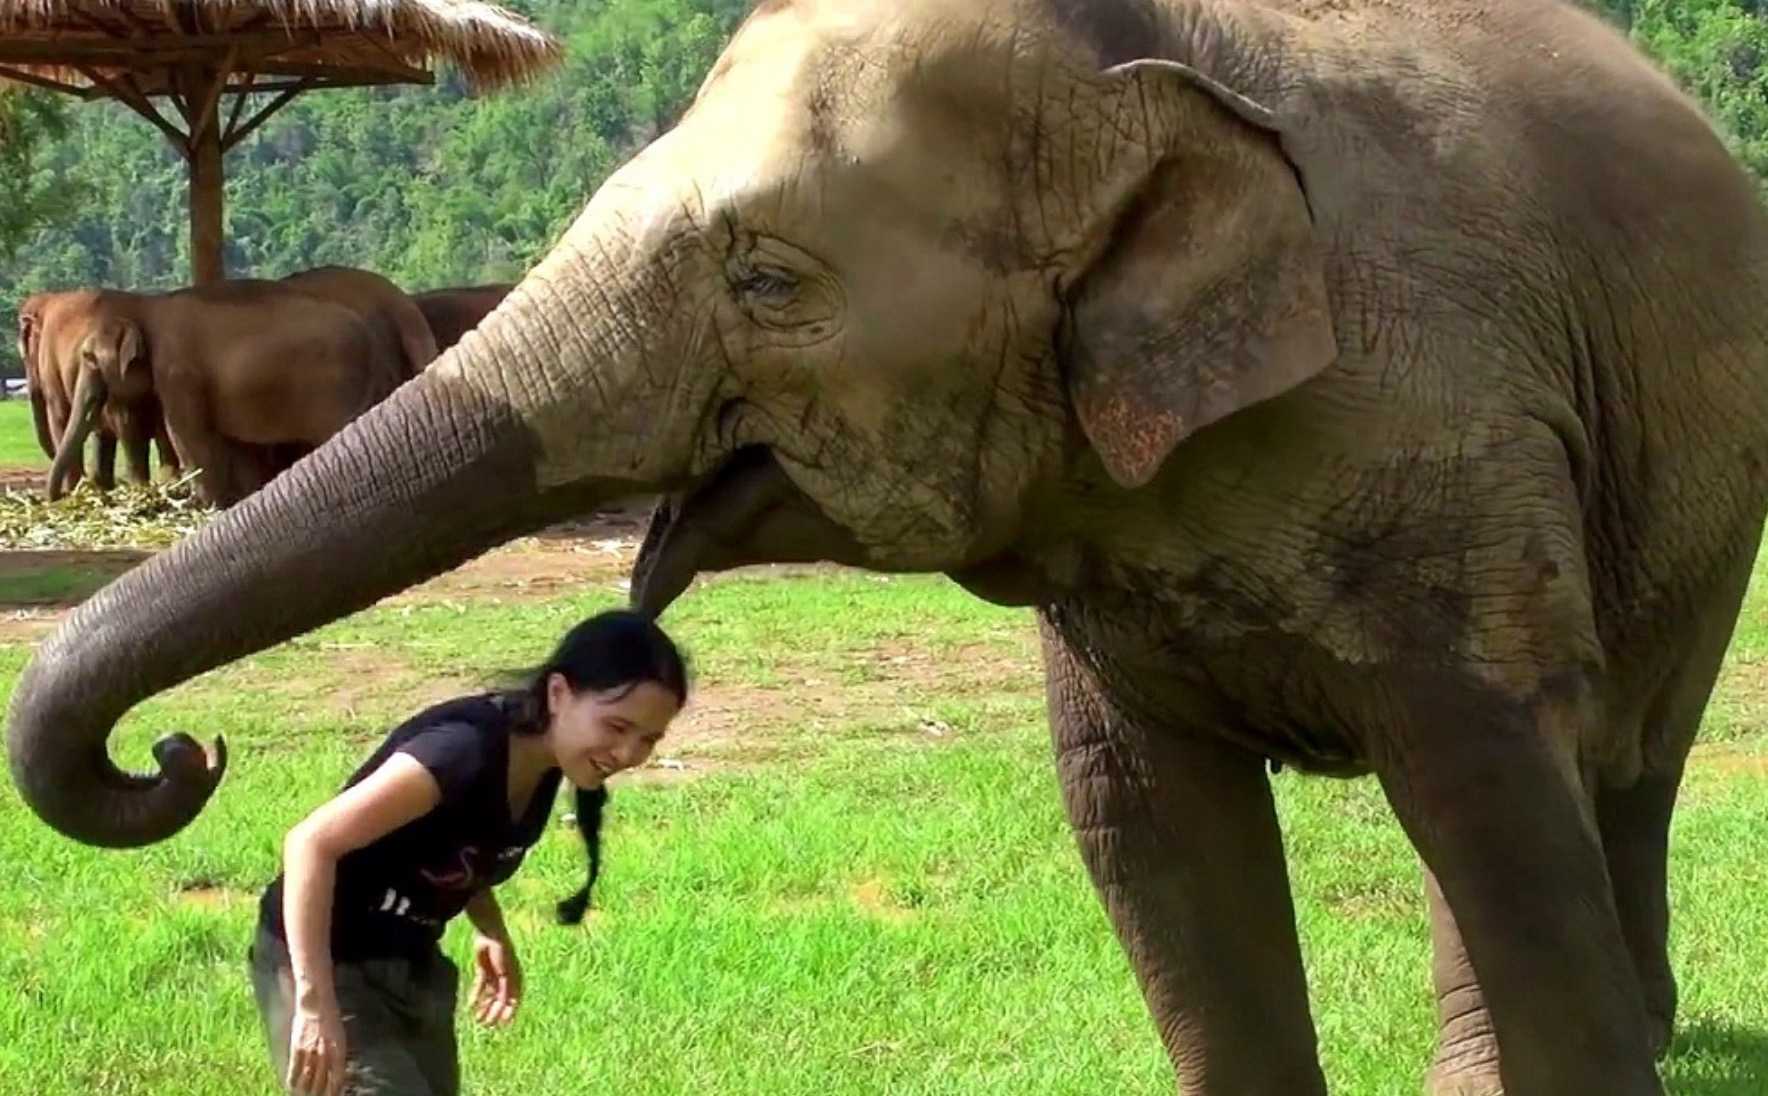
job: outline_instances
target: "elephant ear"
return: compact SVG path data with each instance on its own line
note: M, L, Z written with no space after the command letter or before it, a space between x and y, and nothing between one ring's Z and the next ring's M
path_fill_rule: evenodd
M126 321L121 324L118 336L117 357L119 371L124 377L128 377L133 369L147 366L145 340L139 325L132 321Z
M34 372L35 348L40 318L32 311L22 309L18 317L18 341L20 357L28 375Z
M1326 369L1338 354L1319 243L1298 171L1284 154L1273 114L1261 105L1180 63L1135 60L1105 71L1104 78L1151 120L1153 154L1123 168L1108 199L1096 257L1072 286L1060 344L1067 389L1083 430L1111 477L1126 489L1147 484L1180 440L1217 420L1291 389Z

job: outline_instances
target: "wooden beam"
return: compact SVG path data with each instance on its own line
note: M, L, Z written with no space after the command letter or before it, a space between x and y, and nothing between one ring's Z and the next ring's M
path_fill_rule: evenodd
M108 98L99 90L56 81L21 70L0 65L0 78L27 84L48 90L65 93L87 100Z
M197 285L211 284L225 279L223 223L223 152L217 127L209 126L192 135L190 146L190 186L189 190L190 242L193 283Z
M366 66L297 62L276 62L259 70L279 76L311 77L327 81L332 86L350 86L354 84L364 86L403 83L426 85L435 83L433 74L425 70L405 67L396 70L389 68L375 68Z
M79 65L78 70L94 84L107 89L113 97L125 103L163 131L173 143L188 156L189 152L187 135L178 130L159 113L137 87L115 81L92 69Z
M196 35L178 38L163 35L157 39L99 38L36 38L11 34L0 40L0 58L35 64L117 64L135 67L208 61L217 63L229 49L239 49L241 56L277 57L293 51L312 50L323 53L328 42L314 32L299 32L295 38L277 31L230 35Z
M310 89L311 85L305 81L286 90L268 105L256 113L243 127L236 130L231 127L222 140L222 152L229 151L245 139L271 117L276 112L303 92Z
M194 135L211 125L219 125L216 115L220 98L238 60L238 48L230 48L218 69L205 74L209 86L201 91L201 104L195 120L191 125L190 132Z
M224 151L235 143L233 136L236 130L243 109L256 81L257 73L247 73L244 87L235 91L233 107L223 128L222 139Z

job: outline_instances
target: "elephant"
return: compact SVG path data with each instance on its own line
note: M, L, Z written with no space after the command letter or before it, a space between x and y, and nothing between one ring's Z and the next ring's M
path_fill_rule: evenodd
M407 360L391 329L354 309L306 290L270 281L238 280L158 294L102 290L67 335L80 363L70 427L61 440L50 475L50 494L55 498L102 406L157 396L173 444L182 459L198 469L197 496L213 505L226 508L257 489L389 394L406 379Z
M21 304L19 312L19 348L30 391L36 435L45 455L53 459L68 425L78 373L78 332L86 321L86 313L97 299L97 290L80 289L33 294ZM98 435L97 487L107 491L115 485L115 459L118 442L123 442L130 481L143 484L151 482L150 447L157 445L162 467L175 478L181 470L155 396L150 392L130 403L107 400L94 431ZM78 448L65 478L70 487L84 477L83 461ZM60 497L59 487L49 484L51 501Z
M479 324L514 289L514 283L482 285L429 290L414 294L413 299L424 315L440 350L446 350L456 344L465 333Z
M440 352L425 315L411 297L392 281L379 274L362 269L332 265L291 274L280 279L283 283L356 310L368 322L384 325L389 335L402 349L406 378L414 376L430 364Z
M1420 859L1432 930L1438 1042L1423 1082L1434 1093L1657 1095L1678 992L1666 953L1668 827L1683 769L1738 614L1768 509L1768 222L1753 185L1693 101L1597 16L1541 0L917 0L762 0L746 15L679 120L619 167L497 309L426 370L240 506L91 597L36 651L12 696L7 729L11 775L37 816L69 838L133 848L172 837L196 817L226 771L225 745L174 732L155 744L158 772L125 773L105 749L114 722L145 697L372 604L503 542L623 496L663 496L633 596L659 613L701 572L750 563L815 559L883 572L941 574L985 600L1027 608L1040 630L1052 751L1076 845L1185 1093L1324 1092L1270 770L1376 781Z

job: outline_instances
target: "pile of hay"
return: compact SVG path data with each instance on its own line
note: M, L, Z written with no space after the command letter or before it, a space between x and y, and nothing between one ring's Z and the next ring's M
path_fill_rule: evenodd
M8 490L0 494L0 550L88 550L126 548L162 549L200 528L219 512L198 500L193 491L194 472L174 482L147 485L121 484L108 492L100 492L86 480L54 504L36 490Z

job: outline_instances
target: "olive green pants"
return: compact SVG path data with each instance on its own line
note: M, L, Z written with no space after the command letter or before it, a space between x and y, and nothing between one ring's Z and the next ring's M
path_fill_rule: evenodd
M459 1075L454 1019L459 977L456 965L438 950L426 960L380 959L334 964L334 982L345 1031L347 1067L345 1093L349 1096L459 1096ZM292 972L284 943L260 928L249 953L252 983L279 1089L286 1079L293 1008Z

